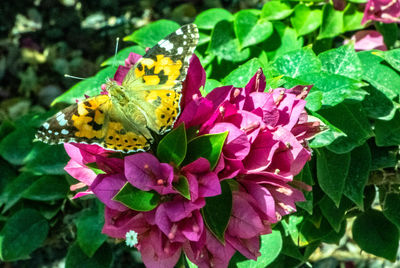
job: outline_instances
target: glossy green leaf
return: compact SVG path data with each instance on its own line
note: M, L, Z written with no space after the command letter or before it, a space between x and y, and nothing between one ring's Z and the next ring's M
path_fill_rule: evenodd
M362 102L363 109L368 117L375 119L386 120L390 120L394 117L396 110L394 103L384 94L382 92L371 86L362 88L369 93Z
M351 157L349 171L347 175L344 190L344 195L354 202L362 211L363 209L364 189L368 180L371 164L371 155L370 150L366 142L364 144L356 148L351 151Z
M384 39L384 42L388 48L389 49L390 49L394 48L395 44L398 39L399 30L398 28L398 24L396 23L391 23L375 22L375 26L377 30L381 33Z
M260 68L261 64L257 58L254 58L241 65L222 80L222 84L225 85L232 85L236 87L244 87L256 73L259 68Z
M218 162L225 140L228 134L227 130L226 132L215 134L208 134L197 137L191 140L188 144L188 154L187 154L184 162L187 164L192 162L196 160L201 157L207 159L210 163L210 170L213 170Z
M369 82L373 86L384 94L390 99L392 99L397 96L400 92L400 75L394 70L390 67L384 64L383 60L380 56L375 55L370 51L364 51L357 53L361 61L363 69L363 79Z
M330 73L348 77L353 79L360 80L362 76L363 72L362 66L360 61L356 53L352 44L348 44L335 49L328 50L318 55L318 57L322 64L322 70Z
M54 145L40 144L39 143L34 145L34 148L28 156L29 160L26 165L22 170L42 174L60 175L65 174L64 168L68 161L69 157L66 152L64 148L63 144ZM32 157L33 154L36 157Z
M294 78L295 78L304 74L318 72L321 70L321 63L315 54L310 47L304 47L304 48L297 50L292 51L278 57L271 65L276 69L278 73Z
M400 208L400 194L398 193L386 193L386 194L382 203L381 202L382 210L382 211L386 218L388 219L400 229L400 212L399 214Z
M318 28L321 25L322 21L322 11L318 9L312 9L307 6L308 5L301 4L297 4L294 10L294 16L291 17L291 22L294 28L299 36L308 34L312 32Z
M144 48L148 47L152 47L158 43L161 40L171 33L177 30L181 26L173 21L161 19L161 20L156 21L147 25L132 33L131 35L124 37L123 41L130 41L134 42L138 44Z
M319 148L324 147L331 144L331 143L337 139L342 136L346 136L346 134L342 131L333 125L328 121L320 115L315 113L311 113L311 115L317 117L328 129L325 131L319 134L310 141L310 147L313 148Z
M400 116L399 112L396 112L395 115L392 120L388 121L378 120L376 120L375 124L375 128L376 144L379 146L397 146L400 142Z
M222 192L220 195L211 197L206 197L206 205L201 209L204 221L209 230L213 233L216 238L223 243L225 240L224 235L231 215L232 205L232 193L229 185L227 180L221 181L221 188Z
M293 11L290 6L286 3L285 3L278 1L269 1L264 4L264 5L261 12L261 17L268 20L281 20L289 16Z
M323 93L320 91L312 91L314 92L309 92L305 100L306 100L306 108L311 111L318 111L322 106Z
M22 209L14 214L13 216L8 219L0 233L0 259L4 261L13 261L26 258L36 249L41 246L47 235L49 228L47 221L40 213L32 209Z
M3 213L5 212L13 206L20 200L22 196L24 191L38 179L39 178L31 173L24 172L19 174L19 176L8 182L3 192L1 193L0 198L0 204L4 206L2 211Z
M374 140L370 140L369 145L371 153L371 165L370 169L371 171L391 167L395 167L397 164L397 144L396 146L386 147L379 147L376 145Z
M362 110L362 106L358 103L346 104L343 103L331 108L318 111L318 113L339 129L346 134L346 136L338 137L333 143L328 146L329 150L338 153L344 153L349 152L355 148L363 144L368 139L373 136L373 133L369 122L367 118Z
M116 195L111 199L121 203L129 208L133 210L140 211L149 211L155 208L159 204L160 200L160 196L156 192L150 191L143 191L133 186L127 182Z
M246 60L250 57L250 49L246 48L241 51L239 41L235 36L233 25L232 23L225 20L222 20L216 24L212 32L211 39L208 49L208 53L211 53L221 58L229 61L238 62Z
M179 180L177 182L173 182L173 186L175 190L176 190L184 197L189 200L191 199L190 194L189 183L186 177L184 176L179 176Z
M343 197L341 201L339 207L337 207L333 201L327 196L324 196L318 203L318 205L321 210L321 212L335 231L336 232L338 233L340 231L342 223L345 219L345 214L347 210L351 207L351 203L348 199L344 198Z
M322 92L323 96L322 100L322 104L326 106L334 106L342 102L346 99L349 99L358 101L362 101L367 93L363 89L359 88L365 85L363 82L356 80L340 75L330 73L323 71L319 71L321 72L308 73L298 76L298 79L303 81L304 84L313 84L314 86L311 90L311 92L318 91Z
M199 14L196 18L194 22L198 27L199 29L203 29L210 30L214 28L217 23L223 20L225 20L229 21L233 19L233 15L228 11L226 9L218 8L212 8L214 9L209 9Z
M342 11L335 10L333 6L331 4L327 4L323 6L322 23L320 30L320 32L317 38L319 39L328 38L333 38L342 33L343 29L343 16L344 12Z
M385 61L389 63L392 67L398 71L400 71L400 48L397 48L399 49L395 49L386 51L379 51L373 52L373 54L383 58Z
M205 87L204 88L202 94L202 96L206 96L209 93L214 89L223 85L218 81L214 79L206 79ZM203 93L204 91L204 95Z
M344 11L343 18L343 32L352 31L356 30L363 29L365 26L361 24L362 19L364 14L363 13L363 12L359 10L358 5L350 4L348 4L345 9Z
M64 176L59 176L45 175L36 180L23 192L22 197L26 199L40 201L49 201L62 199L66 198L69 191L69 185L66 180Z
M90 259L100 247L106 240L107 236L101 233L104 223L104 219L103 210L97 210L95 209L89 210L88 209L81 212L75 222L77 229L77 241L81 249Z
M83 252L78 243L73 243L70 247L67 254L65 262L65 268L74 268L78 267L93 268L107 268L111 267L111 265L113 254L112 250L108 244L106 243L101 247L97 250L96 254L90 258Z
M159 143L157 149L157 155L160 161L165 163L169 163L173 162L177 165L180 165L184 159L186 155L187 145L187 140L186 135L185 126L182 122L178 127L174 129L165 136Z
M18 128L7 135L4 139L0 140L0 156L2 157L10 163L14 165L22 165L26 157L29 153L33 145L33 141L36 130L32 128L23 126Z
M120 65L124 66L125 65L125 61L128 57L130 53L135 53L140 55L144 55L145 53L145 49L139 46L130 46L119 51L116 56L113 56L104 61L101 65L102 67L105 66L112 65L116 66Z
M328 150L324 149L319 149L316 154L317 158L317 176L319 184L321 188L327 195L327 196L333 200L336 206L339 206L342 195L344 190L346 179L348 172L350 164L350 153L342 154L336 154Z
M115 73L117 69L117 66L107 66L107 67L99 71L95 76L87 78L83 80L76 84L64 93L58 97L53 101L51 105L55 105L57 103L65 103L72 104L76 103L76 100L81 100L85 99L85 94L91 97L101 94L101 85L105 83L109 78L113 78Z
M1 140L9 134L14 130L16 129L14 122L7 120L3 120L0 125L0 140Z
M279 21L273 22L274 30L272 35L264 42L259 46L267 53L268 59L273 60L277 57L285 54L288 52L302 48L303 44L303 38L297 36L296 31L292 28Z
M272 23L265 19L259 19L259 16L252 10L241 10L235 15L234 26L235 32L240 44L241 48L243 48L257 44L262 42L266 40L272 34L273 30Z
M353 224L352 231L354 241L359 245L362 250L380 257L382 257L394 262L396 258L397 251L399 244L399 233L398 228L383 215L382 212L375 210L369 210L357 217Z

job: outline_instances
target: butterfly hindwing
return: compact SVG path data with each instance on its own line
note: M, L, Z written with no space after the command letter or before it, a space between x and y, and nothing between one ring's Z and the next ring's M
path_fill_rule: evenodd
M126 152L143 151L148 149L150 145L148 138L132 130L130 126L117 117L109 97L106 95L99 95L70 106L59 112L44 123L39 129L36 135L37 139L50 144L55 144L67 142L73 142L99 145L107 149Z

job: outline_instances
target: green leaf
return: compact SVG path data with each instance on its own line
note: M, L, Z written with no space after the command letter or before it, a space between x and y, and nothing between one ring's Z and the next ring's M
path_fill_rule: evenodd
M26 258L36 249L41 246L47 235L49 228L47 221L36 210L30 209L22 209L17 212L11 217L8 219L0 233L0 258L4 261L8 262Z
M23 192L22 197L26 199L40 201L49 201L62 199L66 198L69 191L69 185L66 180L64 176L56 176L46 175L36 180Z
M32 148L33 141L34 137L36 131L32 128L23 126L24 127L20 127L13 131L0 141L0 156L2 157L10 163L14 165L22 165L26 157L29 153Z
M345 76L353 79L360 80L362 76L363 72L362 66L360 61L356 53L352 44L348 44L335 49L328 50L318 55L318 57L322 64L322 70L334 74Z
M155 208L159 204L160 200L160 196L156 192L152 191L143 191L133 186L128 182L127 182L116 195L111 199L121 203L129 208L133 210L140 211L149 211Z
M231 214L232 206L232 193L227 180L223 180L225 181L221 181L221 188L222 192L220 195L211 197L206 197L206 205L202 209L203 218L205 223L208 228L222 244L225 241L224 236Z
M178 182L173 182L173 186L175 190L176 190L184 197L189 200L191 200L190 194L189 183L186 177L182 175L178 177L180 178L179 179Z
M362 102L363 108L367 116L375 119L386 120L390 120L394 117L396 110L394 103L384 94L382 92L371 86L369 86L364 88L369 94L365 96L365 98Z
M119 51L116 56L111 57L104 61L101 65L102 67L110 65L118 66L119 65L125 66L125 59L127 59L130 54L130 53L134 53L142 55L146 54L145 53L145 49L139 46L130 46Z
M23 172L17 177L8 183L5 188L0 197L0 205L4 204L3 211L2 210L3 214L5 212L17 203L21 198L24 191L38 179L38 177L33 175L33 174L25 172Z
M206 79L205 87L204 88L202 94L202 96L206 96L209 93L214 89L223 85L218 81L214 79ZM203 93L204 91L204 95Z
M398 39L398 34L399 32L397 23L391 23L375 22L375 26L377 30L381 33L384 39L384 42L388 48L389 49L393 48L394 47L396 42Z
M254 58L241 65L236 69L234 70L227 76L222 80L222 84L225 85L232 85L236 87L244 87L249 81L256 73L259 68L260 68L261 64L257 58Z
M400 208L400 197L399 193L386 193L384 200L381 205L382 205L382 211L386 218L388 219L400 229L400 212L399 214Z
M304 48L297 50L292 51L278 57L271 65L276 69L278 73L294 78L295 78L304 74L318 72L321 70L321 63L315 54L310 47L304 47Z
M106 240L107 236L101 233L104 223L104 217L102 211L94 209L88 210L88 209L81 212L75 222L77 229L77 241L82 251L90 258L93 256L100 247Z
M357 53L361 61L364 73L363 75L363 79L369 82L373 86L384 94L390 99L392 99L397 96L400 92L400 77L398 73L390 67L383 64L383 59L380 57L375 55L370 51L365 51Z
M311 111L318 111L322 106L323 93L320 91L313 91L315 92L310 92L307 96L305 100L306 100L306 108Z
M396 112L395 115L392 120L388 121L378 120L376 120L375 124L375 128L376 144L379 146L397 146L400 142L400 116L399 112Z
M318 28L321 25L322 21L322 11L318 9L310 9L307 5L301 4L297 4L294 10L294 16L291 17L291 22L294 28L299 36L308 34L312 32Z
M272 233L261 236L261 244L260 251L261 255L256 260L249 260L239 254L235 254L230 263L231 267L247 268L247 267L251 268L266 267L274 261L278 256L282 249L282 239L280 231L274 230L273 229Z
M377 147L374 140L370 140L369 145L372 159L371 160L371 165L370 170L372 171L390 167L395 167L397 164L397 144L396 146L388 147Z
M96 162L91 162L93 163L88 163L84 165L89 168L97 175L102 174L106 174L106 172L100 169L97 164Z
M342 33L343 29L343 11L339 11L334 9L334 8L331 4L327 4L323 6L323 8L322 23L319 35L318 35L317 39L332 38L333 38Z
M311 92L318 91L322 92L323 94L322 104L328 106L334 106L342 102L346 99L349 99L358 101L362 101L367 93L359 87L364 86L364 83L347 77L335 74L324 72L326 71L319 71L321 72L307 73L299 76L298 79L303 81L303 85L309 84L307 85L313 84L314 86L311 90Z
M264 42L260 46L267 52L268 59L273 60L277 57L285 54L290 51L302 48L303 44L303 37L298 37L295 30L279 21L273 22L274 30L272 35Z
M69 157L66 152L64 148L63 144L53 145L49 145L41 143L35 144L33 149L27 157L29 160L26 165L22 170L42 174L60 175L65 174L64 168L68 161Z
M228 131L216 134L208 134L197 137L191 140L188 144L188 154L187 154L184 162L187 164L192 162L196 160L201 157L207 159L210 163L210 170L213 170L218 162L225 140L228 134Z
M373 54L383 58L385 61L389 63L392 67L398 71L400 71L400 48L396 49L395 49L387 51L376 51L371 54Z
M321 120L323 124L327 126L329 129L319 134L313 138L310 142L311 149L312 148L319 148L324 147L330 144L337 139L342 136L346 136L346 134L342 131L333 125L328 121L320 115L316 113L311 113L311 115L316 117L320 120Z
M212 8L214 9L209 9L199 14L196 18L194 22L198 27L199 29L203 29L210 30L214 28L217 23L223 20L225 20L229 21L233 19L233 15L228 11L226 9L218 8Z
M399 232L396 226L387 219L380 211L372 210L368 210L356 218L353 224L352 231L354 240L360 247L363 250L374 255L385 258L393 262L396 260L396 255L399 244Z
M1 140L9 134L16 128L14 122L8 120L4 120L0 125L0 140Z
M111 264L113 255L110 246L106 243L101 247L97 251L95 255L90 258L85 254L79 246L78 243L73 243L70 247L67 254L65 262L65 268L74 268L78 267L93 268L107 268L111 267Z
M58 97L52 102L52 106L58 103L65 103L72 104L76 103L76 100L82 100L85 98L85 94L92 97L101 94L101 85L105 83L108 78L113 78L117 68L116 66L108 66L98 72L95 76L87 78L83 80L75 85Z
M319 149L317 155L317 177L321 188L334 202L336 206L339 206L342 195L344 190L346 178L349 169L350 163L350 153L342 154L336 154L332 152L325 149Z
M178 127L174 129L165 136L159 143L157 149L157 155L160 161L166 163L170 163L172 162L179 166L185 158L187 149L187 140L186 135L185 126L182 122Z
M341 201L339 207L337 207L333 201L327 196L324 196L318 203L319 206L323 215L327 220L329 223L337 233L341 230L342 223L345 219L345 214L347 210L351 207L351 203L348 199L344 198Z
M325 109L318 111L318 113L339 129L346 134L346 136L338 137L333 143L328 146L328 149L339 154L349 152L355 148L361 145L368 139L373 136L370 124L364 113L360 104L359 103L347 104L342 103L334 107L329 109Z
M161 20L156 21L147 25L132 33L131 35L124 37L123 41L130 41L135 42L144 48L148 47L152 47L157 44L157 43L168 35L176 31L181 26L173 21L161 19Z
M211 39L208 49L208 53L211 53L216 55L223 59L230 61L237 62L244 61L250 57L250 49L246 48L242 50L240 50L239 40L235 36L232 23L225 20L221 20L223 21L218 22L214 28L212 32Z
M357 30L365 28L364 27L361 23L364 13L359 10L358 9L359 5L349 4L345 7L343 18L343 32L352 31Z
M272 23L265 19L259 19L259 16L252 10L241 10L235 15L234 26L235 32L242 49L243 48L257 44L262 42L266 40L272 34L273 30Z
M269 20L281 20L289 16L293 11L289 5L287 3L283 3L279 1L270 1L265 3L262 9L261 14L261 18L263 18Z
M366 142L362 145L352 150L351 153L350 167L346 179L344 190L344 195L356 204L362 210L364 209L363 204L364 194L364 189L369 177L369 173L371 165L371 155L370 150Z

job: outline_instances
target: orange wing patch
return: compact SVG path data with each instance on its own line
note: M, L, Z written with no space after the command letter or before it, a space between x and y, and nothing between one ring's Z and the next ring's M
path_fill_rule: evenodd
M75 112L71 118L73 125L77 130L74 134L77 138L100 139L105 136L106 132L105 119L106 114L110 110L111 106L110 98L106 95L99 95L85 101L79 103Z
M143 58L137 66L134 72L136 77L142 77L145 84L148 85L164 85L172 87L177 83L176 81L181 73L182 65L182 61L180 60L174 61L169 57L162 55L156 55L156 60L148 58Z
M114 150L118 150L126 152L132 151L145 150L150 149L150 143L143 135L139 135L132 132L126 130L121 123L117 122L110 121L108 124L108 129L104 141L104 147Z

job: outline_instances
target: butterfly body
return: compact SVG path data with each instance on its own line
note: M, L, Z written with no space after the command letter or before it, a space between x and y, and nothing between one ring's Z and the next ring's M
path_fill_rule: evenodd
M68 107L45 122L39 129L36 138L44 142L52 144L67 142L74 142L100 145L104 148L117 151L128 152L147 151L154 140L153 134L162 135L171 129L179 115L182 82L185 78L190 59L197 44L198 36L197 28L193 23L182 27L162 40L152 48L129 70L121 84L111 80L106 82L106 90L108 94L95 96Z

